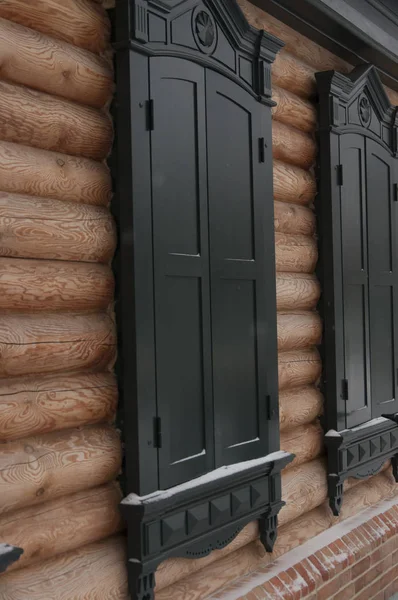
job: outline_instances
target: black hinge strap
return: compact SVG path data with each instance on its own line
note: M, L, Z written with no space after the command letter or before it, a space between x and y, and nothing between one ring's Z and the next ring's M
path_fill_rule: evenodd
M258 141L259 145L259 161L260 163L264 163L265 161L265 141L264 137L260 137Z
M340 164L336 167L337 185L342 186L343 184L343 166L344 165Z
M398 200L398 184L396 183L394 183L393 188L393 199L396 203Z
M147 126L147 130L150 131L154 130L154 101L151 99L146 102L146 112Z
M154 417L154 447L157 448L162 448L162 435L161 422L161 418L159 417Z
M342 393L341 395L343 400L348 401L348 381L347 379L343 379L342 382Z

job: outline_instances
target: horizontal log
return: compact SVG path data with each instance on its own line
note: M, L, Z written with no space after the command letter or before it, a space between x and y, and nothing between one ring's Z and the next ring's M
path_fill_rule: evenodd
M8 573L2 576L2 600L66 600L101 600L105 599L120 600L128 600L125 540L124 536L120 535L87 545L78 549L47 560L27 568Z
M112 144L113 133L111 121L105 113L97 109L80 105L64 99L6 82L0 82L0 140L18 143L28 146L65 153L70 155L81 156L98 160L102 160L109 154Z
M0 450L0 487L1 497L0 514L39 504L112 481L118 474L121 462L121 446L119 436L113 426L97 425L31 437L1 445Z
M278 367L279 389L281 391L287 389L295 388L316 383L320 379L322 365L319 353L316 349L308 349L299 351L279 352L278 357Z
M31 148L13 143L0 141L0 191L36 196L80 203L105 206L109 204L111 196L111 178L108 168L103 164L89 159L73 157L63 154Z
M116 244L116 233L113 220L107 208L49 199L18 195L0 191L0 256L41 259L50 259L72 261L109 262L113 255Z
M274 204L274 217L275 231L281 233L308 235L310 236L315 234L316 226L315 212L307 207L289 203L276 201Z
M323 504L280 528L273 553L266 553L258 540L251 541L232 553L225 553L228 547L218 552L216 561L204 568L197 567L201 560L185 561L180 568L180 574L184 573L184 579L179 578L175 584L164 588L161 580L164 570L159 569L157 579L157 600L182 600L188 598L192 600L200 600L212 594L229 583L233 572L234 581L259 567L264 568L266 564L271 562L329 528L336 521L326 503ZM391 480L385 474L381 474L353 488L346 493L343 506L347 504L346 518L358 513L358 506L366 507L373 506L382 499L397 493ZM247 591L247 579L244 587ZM247 542L247 534L243 540ZM243 531L235 541L243 534ZM371 493L369 487L373 488Z
M317 112L314 104L309 101L275 85L272 90L272 97L276 104L272 109L273 119L281 122L285 124L296 128L307 133L311 133L315 132L317 124Z
M384 88L386 92L390 102L393 106L397 106L398 104L398 91L392 89L386 86L384 86Z
M104 314L94 314L86 315L62 313L42 315L38 314L10 314L0 315L0 377L7 377L41 373L49 373L86 368L94 368L98 370L104 370L114 362L116 348L116 337L114 325L110 317Z
M119 506L121 499L121 491L115 481L107 484L56 499L39 506L32 506L0 516L0 529L2 538L9 540L15 544L17 539L19 547L23 548L23 554L20 561L11 566L7 571L16 570L78 548L87 544L98 541L121 531L124 527L121 516Z
M323 400L322 395L318 389L314 386L305 386L307 387L298 388L282 391L279 396L279 410L280 430L285 431L293 429L298 426L308 424L312 422L323 413Z
M282 432L280 438L280 446L282 450L295 454L294 460L286 467L285 472L289 469L315 459L324 453L324 433L318 421L311 424L300 426L288 431Z
M277 55L272 67L272 80L274 84L283 89L285 89L305 99L314 99L317 91L314 69L284 50L281 50Z
M274 120L272 127L272 149L274 158L284 162L298 166L304 169L309 169L315 163L317 152L317 147L313 137L297 129Z
M310 172L293 165L289 165L278 160L274 159L273 164L273 173L274 199L284 202L289 202L294 204L307 205L313 202L317 191L315 176Z
M0 258L0 310L7 310L31 312L70 311L97 311L106 309L113 300L114 280L110 266L91 263L34 260L10 258Z
M318 251L316 239L310 236L287 234L277 232L275 235L276 272L305 273L314 273L318 258Z
M277 307L279 311L288 310L310 310L315 308L318 302L320 295L320 287L319 283L314 275L297 273L292 274L286 273L277 273L276 279L277 301Z
M105 12L100 4L96 4L89 0L35 0L35 2L26 2L26 0L3 0L0 4L0 17L10 20L40 32L96 53L103 52L108 46L110 34L110 24Z
M0 379L0 441L9 441L21 439L29 436L73 428L80 426L113 421L116 412L118 392L115 377L110 373L79 373L75 374L46 375L4 379Z
M284 351L304 349L314 346L319 345L321 341L322 331L322 323L319 315L313 311L297 311L293 312L278 313L277 318L278 351Z
M111 67L105 59L66 43L4 19L0 19L0 39L1 73L2 79L29 87L50 94L68 99L81 104L100 108L110 100L113 90L113 75Z

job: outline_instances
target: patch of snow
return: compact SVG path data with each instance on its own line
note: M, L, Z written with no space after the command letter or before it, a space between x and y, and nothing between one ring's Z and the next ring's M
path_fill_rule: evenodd
M128 495L122 502L125 505L140 505L144 503L149 503L167 499L186 491L216 480L221 480L226 477L246 470L258 466L264 465L271 462L285 458L291 455L283 451L278 451L261 458L242 462L231 465L221 467L193 480L166 490L159 490L145 496L141 497L135 494Z
M325 437L336 437L341 438L341 434L335 430L334 429L330 429L325 435Z
M390 499L382 501L375 505L335 525L301 545L276 559L264 573L254 573L234 582L234 590L225 590L223 596L223 600L236 600L248 594L257 587L264 584L276 575L290 568L349 533L364 523L398 505L398 498L395 496ZM342 553L334 557L334 561L343 562L348 556L342 552ZM384 527L379 526L378 530L381 537L385 531ZM217 596L209 596L207 600L216 600ZM297 585L299 581L297 577L296 581Z
M202 456L203 456L207 453L206 452L204 448L200 453L188 457L184 457L184 458L179 460L172 463L173 465L182 463L195 458Z

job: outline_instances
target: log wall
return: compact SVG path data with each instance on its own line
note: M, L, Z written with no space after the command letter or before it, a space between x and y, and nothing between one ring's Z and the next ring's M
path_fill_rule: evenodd
M112 76L107 59L110 26L99 0L3 0L0 4L0 46L3 58L0 78L0 355L0 538L25 548L25 554L0 580L3 600L127 600L125 540L117 507L121 495L115 479L120 467L120 443L112 422L118 395L111 370L116 347L112 314L113 280L109 265L115 243L113 226L108 211L111 187L105 160L111 144L111 129L105 108L112 94ZM325 460L319 422L323 401L317 385L322 370L317 346L321 336L321 322L316 310L320 289L314 273L317 260L314 202L316 187L313 166L316 159L315 71L331 69L349 72L350 66L244 0L238 0L250 23L283 39L286 43L273 68L273 96L278 105L273 109L274 187L276 248L281 447L296 454L296 459L282 475L285 506L281 512L278 542L272 555L265 554L259 541L257 523L250 523L230 545L200 560L170 559L158 567L156 600L201 600L226 584L311 538L336 522L327 505ZM397 492L388 463L382 473L366 481L347 481L341 520ZM398 93L390 91L392 102Z

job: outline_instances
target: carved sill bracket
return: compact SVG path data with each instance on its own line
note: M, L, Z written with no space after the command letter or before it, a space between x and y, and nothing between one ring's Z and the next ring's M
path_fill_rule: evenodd
M23 550L20 548L12 546L8 544L0 543L0 573L5 572L8 567L19 559L23 553Z
M361 478L366 478L379 472L386 461L391 459L393 467L393 474L398 483L398 424L392 420L380 417L358 427L337 432L332 430L327 433L325 437L328 459L328 489L329 503L334 515L339 515L343 499L343 483L348 477Z
M277 516L284 503L281 499L281 471L295 457L289 453L277 452L264 458L219 469L190 482L186 485L181 485L163 492L159 491L144 497L131 494L122 501L121 508L128 525L129 535L128 564L129 586L132 593L132 600L154 600L155 572L161 561L172 556L195 558L206 556L214 550L227 546L249 522L259 519L261 541L268 552L272 551L277 535Z

